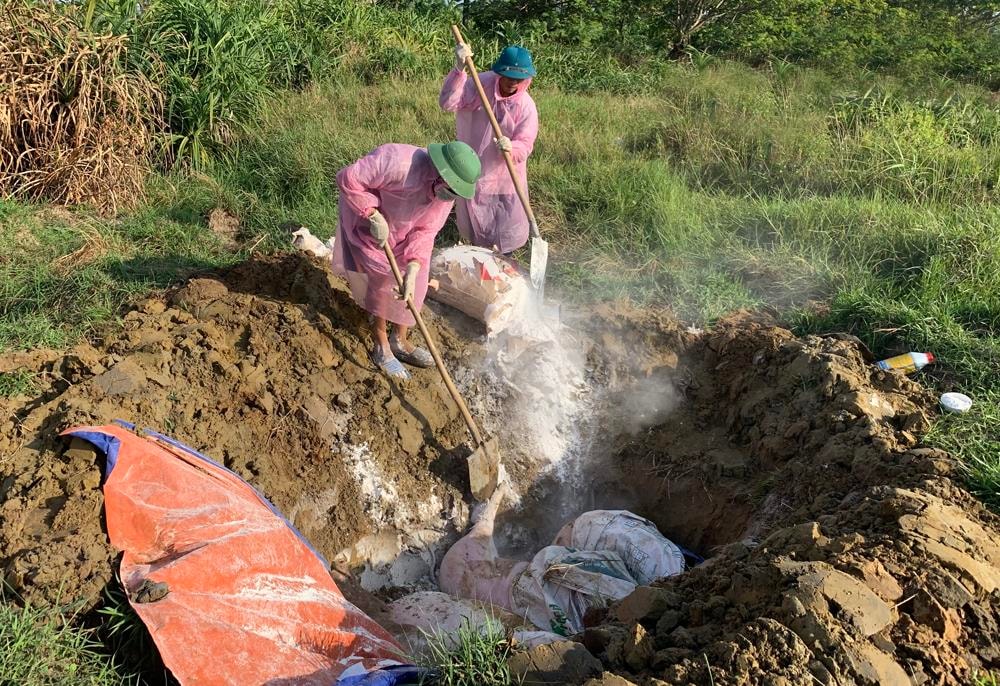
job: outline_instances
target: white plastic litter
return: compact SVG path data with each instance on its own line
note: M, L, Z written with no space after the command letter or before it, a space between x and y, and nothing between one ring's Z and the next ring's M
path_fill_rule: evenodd
M333 248L335 239L333 236L325 243L315 236L304 226L292 233L292 243L295 248L319 258L329 258Z
M954 392L949 392L942 395L940 401L941 408L946 412L962 414L968 412L972 405L972 399L965 394Z
M437 301L448 305L485 324L488 335L493 336L504 330L514 321L520 318L530 302L532 292L529 279L523 269L514 262L486 248L464 245L457 245L437 251L433 254L430 269L430 278L438 281L438 288L429 292L430 297Z

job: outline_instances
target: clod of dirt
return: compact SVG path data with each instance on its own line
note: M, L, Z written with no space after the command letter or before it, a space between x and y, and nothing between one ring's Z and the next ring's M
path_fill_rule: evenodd
M635 686L635 684L621 676L610 672L604 672L600 677L591 679L585 682L583 686Z
M154 603L166 597L169 593L169 588L167 584L163 582L154 582L146 578L137 590L134 597L134 602L139 603Z
M565 684L578 684L602 672L601 663L585 648L580 644L568 641L563 641L539 646L515 654L508 662L511 675L517 683L559 686Z
M223 243L227 247L232 248L238 245L238 240L240 228L240 222L238 218L222 208L214 208L209 213L207 217L207 223L209 228Z

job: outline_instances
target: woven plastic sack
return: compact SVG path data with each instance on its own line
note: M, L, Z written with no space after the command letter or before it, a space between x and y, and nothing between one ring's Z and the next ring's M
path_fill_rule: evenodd
M464 245L459 245L436 251L433 255L430 270L430 278L437 281L437 288L429 290L429 296L435 300L455 308L467 315L485 324L488 335L495 335L506 329L523 312L531 295L530 281L524 271L513 261L486 248Z
M647 585L656 579L681 574L686 566L681 549L664 537L651 522L628 511L597 510L582 514L560 531L553 544L538 551L527 568L515 581L511 591L512 602L536 627L568 637L583 630L583 618L590 607L605 607L628 596L638 585Z

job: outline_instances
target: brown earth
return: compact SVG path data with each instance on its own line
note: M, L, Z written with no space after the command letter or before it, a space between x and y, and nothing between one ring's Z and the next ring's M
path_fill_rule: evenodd
M589 399L580 418L582 445L564 463L540 472L519 430L518 391L499 387L469 321L452 314L432 317L432 328L478 415L498 435L524 497L501 521L508 549L523 554L547 542L567 517L594 507L627 507L653 520L668 537L710 558L689 573L637 593L593 620L580 641L603 662L607 684L968 684L974 671L1000 667L1000 544L1000 522L962 489L948 455L918 446L933 411L934 396L906 377L875 370L857 343L841 337L799 339L767 320L738 314L705 332L685 328L666 313L608 305L569 318L566 334L586 350ZM384 538L407 539L403 548L432 549L466 526L468 495L463 463L465 430L434 370L423 370L402 387L390 383L366 363L367 321L334 277L302 257L286 256L253 261L137 304L112 334L70 350L24 353L0 357L0 372L24 368L37 373L38 388L29 396L0 400L0 560L8 583L28 600L53 602L81 598L92 607L111 578L114 555L101 528L100 471L89 452L69 449L55 436L61 428L122 418L161 430L224 462L264 492L328 558L356 568L373 552L400 552Z
M667 536L713 557L687 574L633 594L585 633L581 640L613 671L644 684L969 684L974 674L1000 667L1000 546L997 539L1000 521L958 485L958 467L944 452L918 447L918 435L927 428L934 396L906 377L873 369L859 344L836 337L799 339L771 324L738 314L701 336L678 341L679 363L668 362L680 401L665 421L619 445L612 460L626 482L640 483L635 508L653 520ZM627 348L648 343L648 326L614 333Z
M276 504L329 560L365 536L391 526L420 528L423 520L462 521L464 479L453 467L461 464L466 431L434 370L420 370L404 390L391 384L367 362L367 319L328 272L296 256L246 263L221 278L198 278L164 297L147 299L126 315L121 328L101 342L80 345L67 352L47 351L9 355L0 360L0 372L26 368L37 373L38 387L32 396L0 400L0 555L8 584L27 600L84 600L85 608L93 605L112 576L113 552L101 527L100 470L87 451L66 451L58 432L71 426L109 423L118 418L162 431L219 460L255 485ZM431 326L449 348L457 348L453 333L436 325ZM397 502L380 502L381 482L390 483ZM426 503L441 512L414 512L403 504ZM359 472L378 475L375 483L359 480ZM366 446L366 450L343 452L347 446Z

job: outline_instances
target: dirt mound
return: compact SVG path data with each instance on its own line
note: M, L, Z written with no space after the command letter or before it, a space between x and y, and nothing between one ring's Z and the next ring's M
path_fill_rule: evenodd
M591 615L582 642L609 670L641 684L965 684L975 669L1000 667L1000 571L999 522L953 481L955 466L945 453L917 447L936 399L907 377L875 370L859 344L840 336L799 338L761 317L736 315L706 332L684 327L667 313L608 305L569 317L558 341L536 346L515 359L474 341L481 333L470 321L442 309L430 322L475 413L503 442L503 453L520 489L521 502L498 521L505 553L526 555L547 543L567 519L593 508L628 508L654 521L667 536L709 559L689 573L634 594L615 608ZM30 395L0 400L0 559L7 583L30 600L83 599L91 607L112 578L114 557L101 526L100 470L89 451L69 448L55 436L62 428L123 418L170 434L234 468L270 498L335 565L356 573L344 583L349 595L374 613L379 604L363 588L391 598L401 589L431 588L440 551L468 522L464 426L434 370L422 370L404 387L389 382L367 362L367 320L337 279L305 258L287 256L253 261L138 304L111 335L67 351L18 354L0 358L0 372L26 368L37 376Z
M679 401L666 420L618 446L614 459L625 480L640 484L637 507L669 536L712 557L692 572L636 594L610 613L610 623L589 629L583 642L615 672L643 675L647 683L692 684L966 684L974 672L1000 665L998 520L951 480L957 466L943 452L915 447L935 398L905 377L872 369L857 344L834 337L796 339L786 330L739 316L685 342L672 377Z
M120 418L163 431L221 461L255 485L277 505L328 559L349 563L359 542L391 562L399 552L401 538L416 539L417 547L431 545L455 526L464 526L463 424L434 370L420 370L405 389L394 386L372 368L367 357L367 321L338 282L323 269L295 256L248 263L223 276L194 279L177 291L139 303L112 337L62 353L38 352L4 357L0 371L26 368L36 373L37 389L29 396L0 401L0 454L5 455L0 468L0 555L8 584L29 599L84 599L91 606L111 578L113 553L101 528L100 472L89 451L67 451L56 433L73 425L107 423ZM451 350L460 348L456 336L434 323L435 332ZM416 559L394 571L401 582L424 563Z

